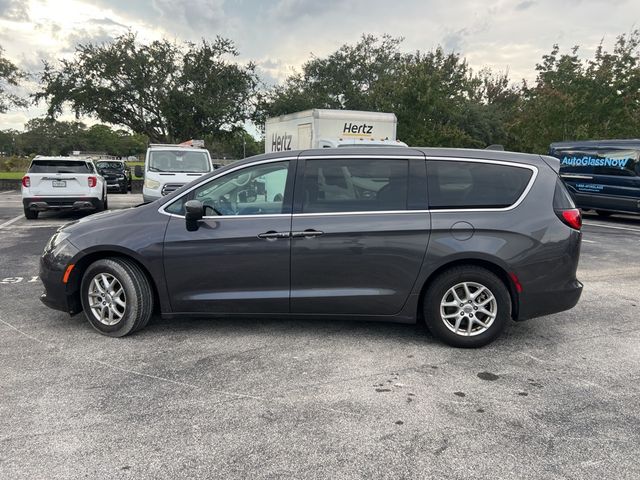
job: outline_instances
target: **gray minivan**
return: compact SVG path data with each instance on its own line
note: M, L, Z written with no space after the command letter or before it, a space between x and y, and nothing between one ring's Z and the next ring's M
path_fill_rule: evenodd
M434 335L452 346L479 347L494 340L510 320L523 320L572 308L580 297L582 285L576 278L581 238L581 218L559 176L559 162L556 158L496 151L370 147L366 148L309 150L266 154L233 163L204 176L157 201L134 208L90 216L63 227L49 241L41 259L41 278L46 288L41 300L48 306L74 314L83 311L92 326L105 335L122 336L143 328L154 311L171 318L202 316L284 316L330 318L344 317L412 323L423 320Z

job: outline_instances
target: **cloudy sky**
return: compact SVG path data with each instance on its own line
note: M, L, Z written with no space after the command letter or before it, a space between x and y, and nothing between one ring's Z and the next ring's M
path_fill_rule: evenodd
M508 72L513 81L535 78L535 65L555 42L565 49L580 44L584 55L590 55L601 40L611 47L616 36L640 27L640 1L632 0L291 0L0 0L0 45L8 58L29 72L38 73L44 59L52 61L72 54L77 43L106 41L130 29L143 41L164 37L175 40L197 40L221 35L233 39L239 48L242 61L252 60L257 63L264 78L272 82L280 81L312 55L325 56L343 44L356 42L363 33L388 34L404 37L405 50L429 50L440 44L446 49L461 52L474 68L490 67ZM21 128L26 120L43 115L43 107L0 114L0 129Z

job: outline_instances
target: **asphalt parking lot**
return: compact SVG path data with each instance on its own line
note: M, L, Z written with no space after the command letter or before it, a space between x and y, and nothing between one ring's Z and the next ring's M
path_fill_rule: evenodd
M153 320L146 329L128 338L114 339L98 335L83 318L49 310L39 302L38 257L51 233L78 214L43 214L35 222L23 219L19 192L0 193L0 478L395 478L443 478L640 479L640 303L640 267L636 259L640 235L640 218L624 217L605 219L586 214L579 277L585 285L582 301L571 311L511 325L498 341L480 350L456 350L443 345L413 326L350 321L260 320ZM139 195L109 195L110 208L121 208L139 203Z

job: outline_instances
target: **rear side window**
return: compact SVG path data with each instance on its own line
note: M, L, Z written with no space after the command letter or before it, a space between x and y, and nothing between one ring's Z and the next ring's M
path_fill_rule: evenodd
M640 176L640 152L636 150L612 149L594 149L592 150L560 150L554 152L554 156L560 159L560 164L562 173L575 173L620 176Z
M317 160L306 160L303 181L302 213L320 213L406 210L409 178L409 161L400 159L321 159Z
M427 166L429 203L431 209L490 208L503 208L511 206L520 198L527 186L533 173L530 169L519 167L480 162L442 161L429 161Z
M77 173L84 174L91 173L91 169L87 163L83 162L63 160L33 160L28 173Z

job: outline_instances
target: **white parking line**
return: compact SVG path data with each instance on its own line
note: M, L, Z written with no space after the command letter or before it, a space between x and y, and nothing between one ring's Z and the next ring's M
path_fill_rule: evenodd
M623 230L629 231L640 232L640 229L610 225L608 225L597 223L587 222L583 222L583 225L593 226L598 227L614 229Z
M20 215L16 217L1 224L0 225L0 229L1 229L14 223L24 217L22 216L24 215Z
M592 240L582 239L582 242L589 243L599 243L597 242Z
M1 190L0 195L7 195L17 193L17 190L9 190L7 191L2 191Z

